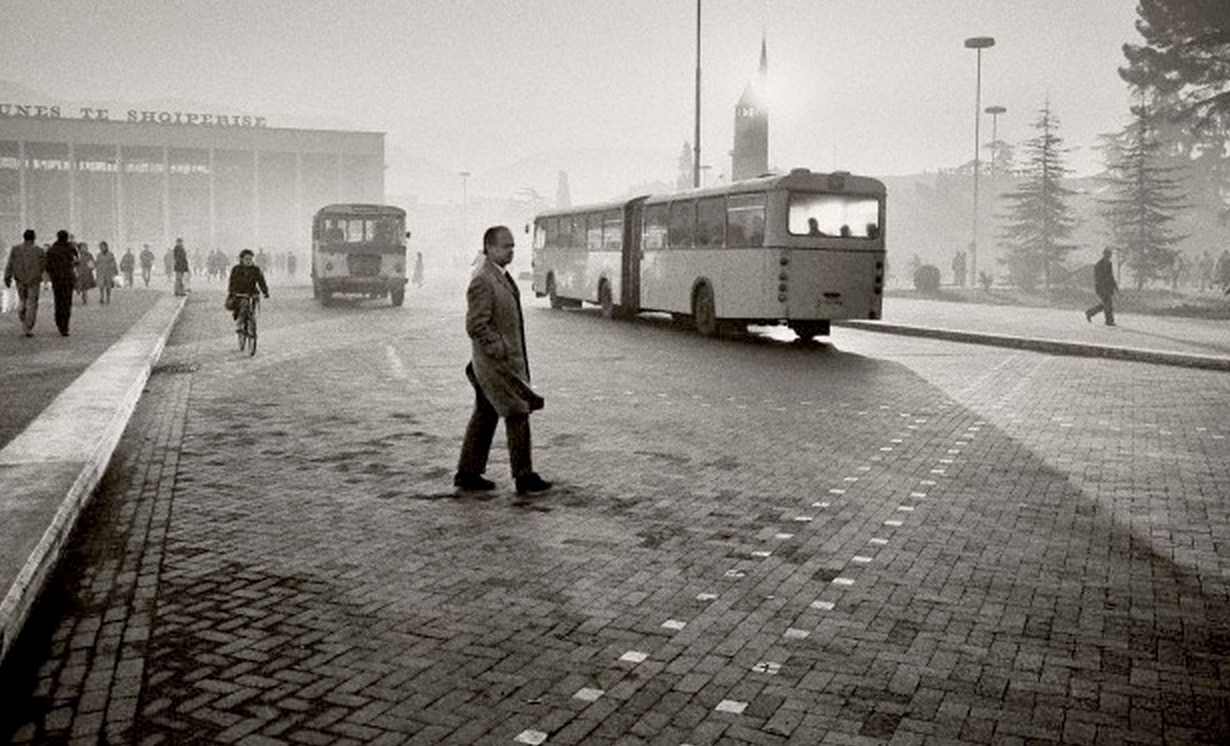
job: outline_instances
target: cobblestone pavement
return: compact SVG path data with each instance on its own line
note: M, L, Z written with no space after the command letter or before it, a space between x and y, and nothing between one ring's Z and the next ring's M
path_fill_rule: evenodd
M526 311L531 365L548 407L534 418L536 466L558 489L534 500L515 498L500 435L489 474L501 485L493 496L455 498L449 484L471 397L461 372L468 355L457 288L410 297L402 310L371 304L317 308L303 294L281 293L265 307L258 356L240 356L217 297L192 297L62 570L4 679L5 731L14 743L509 744L1225 743L1230 737L1230 514L1230 376L1214 372L1074 358L835 329L832 344L797 345L756 337L709 341L652 318L617 324L585 312Z
M0 315L0 380L4 380L6 395L0 408L0 447L6 445L45 409L49 403L153 306L162 294L149 290L118 289L113 292L111 305L99 305L97 292L89 293L89 303L81 306L77 295L70 321L70 337L62 338L55 327L51 290L42 293L34 338L25 338L16 311Z

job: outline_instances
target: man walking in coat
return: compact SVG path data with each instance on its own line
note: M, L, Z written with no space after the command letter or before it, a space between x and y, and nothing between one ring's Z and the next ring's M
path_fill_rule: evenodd
M1114 278L1111 259L1113 251L1109 248L1105 248L1102 258L1094 266L1094 275L1095 291L1100 300L1099 304L1085 311L1086 322L1091 322L1093 316L1100 312L1104 312L1105 324L1109 326L1115 326L1113 307L1113 297L1117 290L1117 284Z
M139 256L141 270L144 286L148 287L156 257L153 251L149 249L149 245L145 244Z
M172 261L175 278L174 291L174 296L184 296L188 293L185 287L185 277L190 270L188 256L182 238L177 238L172 253Z
M466 331L472 342L472 361L465 369L475 393L475 406L467 427L453 485L463 491L494 490L495 484L482 476L486 468L491 444L500 418L504 418L512 472L518 494L539 493L552 486L533 471L529 417L531 412L542 408L544 400L531 389L518 287L504 268L511 262L515 245L512 233L506 226L495 226L485 231L483 239L483 261L478 267L467 290Z
M4 282L6 289L16 282L19 305L18 315L23 325L25 337L32 337L37 314L39 295L45 264L44 251L35 244L35 231L27 228L23 235L24 243L12 246L4 273Z
M76 282L76 267L78 256L77 247L70 241L67 230L59 230L57 234L57 239L46 251L46 271L52 283L56 324L62 336L69 336L69 326L72 304L72 298Z

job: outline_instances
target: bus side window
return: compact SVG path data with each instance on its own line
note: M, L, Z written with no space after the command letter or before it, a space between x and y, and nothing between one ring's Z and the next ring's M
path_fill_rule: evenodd
M603 247L603 234L602 215L599 213L594 213L587 216L586 247L587 251L594 252L601 251Z
M584 215L574 215L571 219L571 233L569 246L572 248L584 248L586 244L586 219Z
M726 241L726 222L727 216L726 201L724 197L715 197L699 200L697 211L696 248L722 248Z
M763 245L764 237L766 199L764 194L751 194L747 195L732 195L728 202L727 214L728 224L727 245L733 247L758 247Z
M548 248L558 248L561 246L560 225L560 221L558 217L547 218L544 222L545 228L545 246Z
M692 200L680 200L670 204L669 215L668 244L671 249L690 249L693 245L696 223L696 202Z
M536 249L543 249L546 245L546 232L545 221L539 220L534 223L533 248Z
M622 213L620 210L607 211L603 217L603 250L619 252L622 248L623 226Z
M647 206L645 210L643 244L644 250L661 250L666 248L666 244L668 209L666 204L653 204Z

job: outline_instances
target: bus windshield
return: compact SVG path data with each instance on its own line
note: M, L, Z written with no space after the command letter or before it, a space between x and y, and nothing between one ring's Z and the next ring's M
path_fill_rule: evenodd
M852 238L873 239L879 237L879 201L875 196L808 192L791 192L789 201L788 226L791 235L802 236L847 237Z
M399 219L395 217L360 217L352 216L344 217L328 216L323 221L323 237L326 242L332 244L355 244L374 243L388 245L400 245L402 241L402 231Z

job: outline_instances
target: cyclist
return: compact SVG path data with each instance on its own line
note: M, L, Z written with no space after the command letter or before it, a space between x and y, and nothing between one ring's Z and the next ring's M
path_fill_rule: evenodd
M254 253L249 249L245 249L240 252L239 263L232 268L229 277L226 307L231 310L233 319L238 322L240 305L237 296L253 296L260 292L265 299L269 299L269 291L263 272L254 262Z

